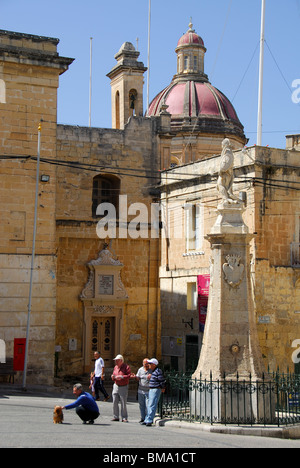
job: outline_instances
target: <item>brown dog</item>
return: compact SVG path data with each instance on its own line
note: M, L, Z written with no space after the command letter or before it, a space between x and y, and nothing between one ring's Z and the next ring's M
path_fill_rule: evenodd
M56 424L62 424L64 419L63 414L62 408L59 406L55 406L53 413L53 423Z

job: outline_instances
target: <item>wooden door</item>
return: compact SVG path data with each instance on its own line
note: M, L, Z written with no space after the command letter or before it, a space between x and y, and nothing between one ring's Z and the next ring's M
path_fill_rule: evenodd
M91 357L93 360L93 355L95 351L99 351L101 356L104 360L106 367L113 367L114 364L113 361L115 350L115 317L92 317L91 352Z

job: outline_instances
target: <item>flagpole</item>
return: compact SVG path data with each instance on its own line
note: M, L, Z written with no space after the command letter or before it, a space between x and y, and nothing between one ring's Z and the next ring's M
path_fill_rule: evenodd
M31 262L30 279L29 296L28 308L27 327L26 335L25 356L24 364L23 381L22 389L26 390L27 365L28 361L29 336L30 326L32 299L33 275L34 270L35 250L36 237L37 223L37 214L38 200L39 178L40 152L41 142L41 121L38 128L38 143L37 156L36 177L35 200L34 216L33 235L32 251Z
M91 36L90 38L90 71L89 88L89 127L91 127L91 108L92 90L92 42L93 38Z
M150 72L150 37L151 19L151 0L149 0L149 4L148 23L148 56L147 75L147 116L149 116L149 90Z
M262 114L263 92L263 80L264 58L264 53L265 31L265 0L262 0L261 17L261 26L260 49L260 53L259 76L259 82L258 105L258 110L257 133L257 145L260 146L262 145Z

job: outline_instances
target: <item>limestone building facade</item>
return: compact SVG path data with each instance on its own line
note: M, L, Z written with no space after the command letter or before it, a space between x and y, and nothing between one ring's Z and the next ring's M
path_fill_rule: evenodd
M300 295L299 244L299 150L290 146L285 150L257 147L234 151L234 193L245 205L244 221L254 238L251 242L251 280L259 342L266 370L276 371L278 367L285 372L288 367L291 372L298 369L297 353L300 325L299 321ZM165 229L162 238L162 256L160 272L162 319L163 354L165 361L182 370L193 370L200 350L205 325L211 266L211 250L207 237L216 221L216 209L220 199L217 184L221 155L165 171L162 175L162 206ZM295 136L287 138L287 144L298 140Z
M58 39L4 31L0 31L1 125L1 256L1 305L0 321L1 339L5 344L7 357L13 357L15 340L26 336L29 282L32 255L38 127L41 120L41 155L38 194L38 214L30 327L28 367L28 382L52 383L54 375L77 375L90 370L92 365L92 354L96 347L102 349L108 367L112 367L114 354L122 352L130 362L139 364L145 355L159 354L160 342L160 326L158 280L159 239L148 235L148 222L139 228L145 234L134 236L127 235L127 227L135 217L136 211L126 212L137 201L150 209L151 196L148 189L158 180L156 128L160 119L152 120L136 117L122 130L108 130L57 125L57 88L59 84L59 75L67 70L73 59L60 57L57 52ZM94 297L87 290L91 262L100 258L103 252L110 252L110 265L102 265L102 286L110 281L111 291L105 288L102 295L96 289ZM111 203L116 209L115 232L108 231L100 238L97 232L97 227L104 214L97 216L97 206L102 203ZM126 102L120 111L123 120L129 116L130 103ZM135 88L137 101L143 102L138 77ZM121 228L125 234L118 236ZM19 371L17 379L23 377Z
M62 57L57 53L58 39L35 36L0 30L0 80L1 84L0 113L1 118L0 135L1 158L0 162L1 236L0 259L0 330L1 338L5 343L7 357L14 357L14 340L26 337L27 314L29 297L29 283L31 264L35 195L36 165L38 134L38 127L41 119L47 121L43 129L43 157L55 159L56 149L57 91L59 84L59 76L67 70L73 59ZM56 331L56 273L57 269L55 213L56 195L56 166L41 164L41 175L46 174L50 177L47 183L40 182L38 202L38 235L36 240L35 263L31 325L31 341L30 346L31 370L35 375L35 381L53 381L54 350Z

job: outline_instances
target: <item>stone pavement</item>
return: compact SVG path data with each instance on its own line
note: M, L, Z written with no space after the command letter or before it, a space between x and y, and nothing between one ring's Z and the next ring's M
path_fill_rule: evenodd
M101 454L106 454L108 449L140 449L142 454L154 447L157 451L171 449L185 453L197 453L200 448L275 448L279 447L290 448L300 448L300 441L274 438L279 436L278 432L258 433L255 427L253 431L246 428L241 428L201 425L166 420L164 421L156 420L156 425L149 428L139 424L140 415L134 392L130 394L128 403L129 423L112 423L112 402L98 402L101 415L94 425L82 425L74 410L64 411L64 425L53 425L52 416L53 409L56 404L63 406L74 400L71 389L62 389L35 387L29 387L27 392L23 392L20 386L0 385L0 447L57 448L102 448ZM279 437L292 435L287 433ZM244 437L251 434L253 437Z
M284 427L268 426L240 426L215 424L215 425L195 423L164 419L166 420L157 419L155 424L176 428L189 429L206 432L233 435L251 436L273 438L300 440L300 425Z

